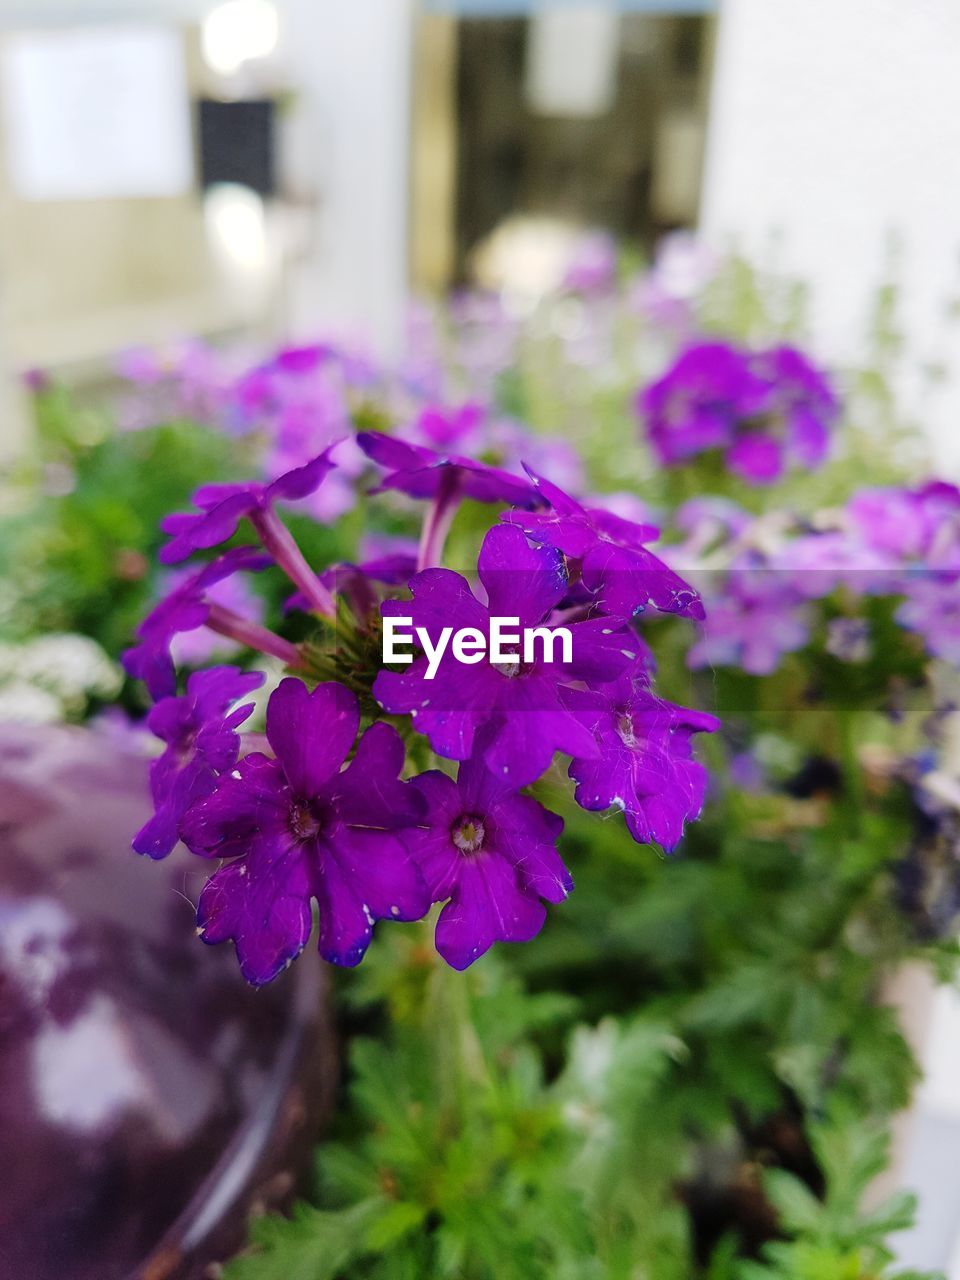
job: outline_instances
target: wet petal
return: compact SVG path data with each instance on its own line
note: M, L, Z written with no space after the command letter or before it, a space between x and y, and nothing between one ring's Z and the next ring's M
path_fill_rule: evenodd
M253 849L248 857L223 867L210 878L201 894L198 910L198 928L201 939L211 945L228 940L234 941L241 971L248 982L256 986L271 981L300 953L309 938L312 926L311 890L303 857L299 846L263 840Z
M281 767L277 762L259 753L252 753L244 758L232 773L219 777L215 792L191 807L183 819L181 837L194 854L201 856L226 857L243 856L262 834L279 836L287 827L290 809L290 796Z
M508 859L495 855L463 858L457 886L451 899L441 912L436 929L436 946L439 953L454 969L463 970L485 953L495 941L521 942L530 940L541 930L546 917L546 909L537 897L523 893L518 885L516 872Z
M404 843L399 837L383 831L342 826L331 838L327 846L326 856L333 858L365 908L374 919L419 920L425 915L432 901L418 867Z
M493 526L485 536L478 559L478 574L487 593L489 612L492 616L518 617L522 626L538 624L562 600L567 590L567 578L562 555L553 548L542 546L531 547L522 531L507 524Z
M295 794L303 799L316 796L340 767L354 743L359 726L359 709L356 695L335 681L319 684L311 693L299 679L288 678L283 680L271 696L268 706L266 731L268 740Z
M347 825L390 830L412 824L423 813L423 803L419 793L398 778L405 764L406 748L397 731L381 721L369 727L360 739L353 761L333 781L329 794L335 806L339 820Z

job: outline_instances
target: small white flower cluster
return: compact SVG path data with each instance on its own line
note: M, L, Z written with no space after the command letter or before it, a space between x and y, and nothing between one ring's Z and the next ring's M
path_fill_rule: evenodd
M51 634L18 644L0 644L0 721L34 724L52 723L62 720L82 717L92 699L108 701L116 697L122 686L122 672L93 639L78 634Z

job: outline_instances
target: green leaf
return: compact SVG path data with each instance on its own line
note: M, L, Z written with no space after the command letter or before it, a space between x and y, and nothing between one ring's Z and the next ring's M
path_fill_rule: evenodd
M383 1198L372 1198L344 1210L322 1211L303 1204L298 1205L289 1219L277 1216L266 1217L255 1224L252 1231L253 1250L229 1264L225 1273L225 1280L337 1280L345 1267L371 1251L370 1234L376 1224L388 1210Z
M391 1205L370 1227L367 1238L369 1246L373 1251L380 1252L395 1246L403 1237L423 1224L426 1216L426 1207L407 1202L398 1202Z
M796 1233L814 1230L823 1214L823 1204L801 1180L782 1169L771 1169L765 1173L763 1181L765 1191L777 1212L782 1226L788 1231Z

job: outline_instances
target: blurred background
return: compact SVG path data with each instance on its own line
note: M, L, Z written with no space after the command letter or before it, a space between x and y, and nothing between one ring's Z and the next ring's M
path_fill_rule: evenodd
M75 484L61 454L103 444L107 406L122 428L136 425L129 387L154 389L195 351L198 396L216 381L204 361L218 357L235 373L267 352L325 341L349 350L357 368L409 361L418 305L471 296L498 299L495 323L474 314L470 324L493 341L508 327L545 324L570 347L591 337L582 309L565 302L544 321L543 303L569 287L586 295L612 252L629 280L654 264L666 299L690 300L720 262L747 263L760 278L787 282L807 345L833 367L874 370L883 356L883 417L915 425L930 472L960 480L960 3L944 0L442 0L0 0L0 514L21 529L27 488L54 504ZM895 1244L904 1265L937 1268L960 1280L960 1083L960 1010L954 995L903 971L896 996L926 1077L899 1132L887 1183L919 1192L918 1220ZM83 631L114 660L144 604L115 586L141 580L147 551L102 501L100 543L123 554L106 575L79 533L42 579L67 601L49 617L7 563L0 613L5 644L56 630ZM208 457L215 474L231 475L232 456L221 435L215 445L172 436L132 470L103 468L90 486L119 487L154 525L168 496L131 490L134 476L162 481L180 503ZM848 461L852 472L887 462L885 441L866 413ZM120 691L110 672L88 677L97 709ZM19 693L12 719L36 718ZM617 459L606 459L606 488L614 487ZM651 377L664 362L659 350L643 369ZM570 286L572 260L585 275ZM602 425L591 447L604 451Z
M79 382L105 376L119 348L189 336L311 337L335 327L385 351L398 350L409 292L503 282L529 298L556 285L570 237L584 227L603 227L646 252L664 231L696 227L705 243L802 278L811 295L814 336L847 360L865 343L875 291L892 279L900 290L902 335L913 357L901 391L921 413L942 457L957 463L956 392L923 376L952 363L944 316L957 286L958 120L954 69L960 17L950 0L922 0L906 13L892 0L772 0L692 0L589 5L499 0L373 0L347 7L310 0L239 0L215 6L182 0L5 3L0 4L2 31L2 350L6 401L4 448L15 445L19 375L36 366Z

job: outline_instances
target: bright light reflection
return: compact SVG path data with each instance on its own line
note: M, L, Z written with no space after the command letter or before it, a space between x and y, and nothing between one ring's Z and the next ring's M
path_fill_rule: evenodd
M279 17L275 5L268 0L226 0L207 15L202 28L202 48L205 61L216 72L226 75L234 73L246 62L269 56L277 46L279 35Z

